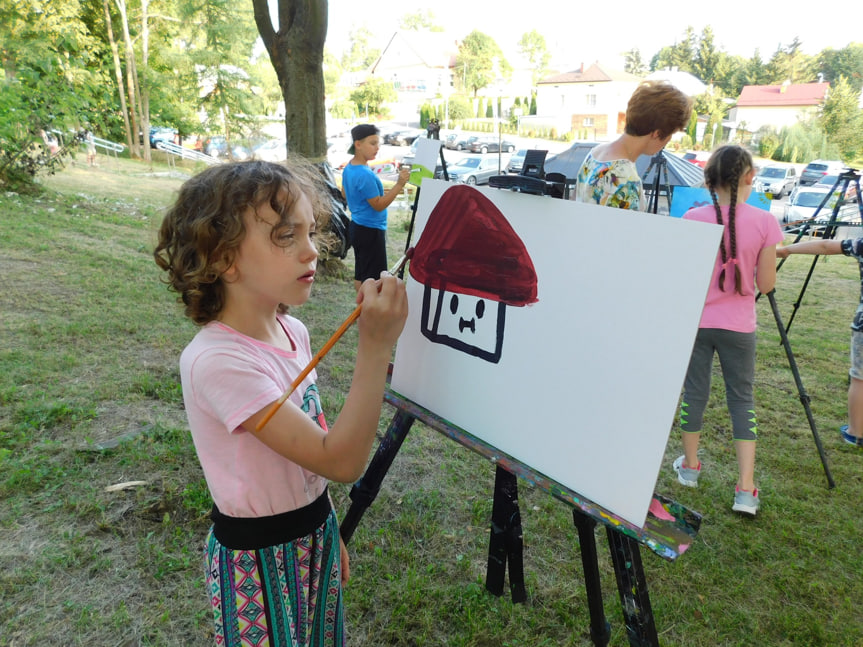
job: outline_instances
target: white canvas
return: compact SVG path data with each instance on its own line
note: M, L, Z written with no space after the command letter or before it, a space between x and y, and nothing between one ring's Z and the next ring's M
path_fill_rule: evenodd
M632 523L643 527L677 406L722 230L718 226L489 188L469 188L490 199L525 247L536 272L536 301L528 306L506 306L503 338L497 362L429 339L422 331L424 286L406 271L410 313L396 350L391 389ZM420 250L430 214L451 184L426 179L419 202L413 244ZM476 347L490 347L489 331L478 324L475 333L442 323L436 330L442 339L477 334ZM483 300L462 293L459 304ZM447 257L442 266L454 267L460 259ZM500 276L502 289L508 278Z
M424 138L417 139L417 146L415 155L411 167L409 182L416 186L421 186L424 179L430 179L434 177L434 172L440 156L440 150L442 142L439 140Z

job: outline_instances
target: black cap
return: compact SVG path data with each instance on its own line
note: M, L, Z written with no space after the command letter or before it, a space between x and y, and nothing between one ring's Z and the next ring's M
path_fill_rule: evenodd
M379 133L379 129L375 126L371 124L359 124L351 129L351 134L353 142L358 141ZM354 144L352 143L347 152L350 154L355 154L355 149Z

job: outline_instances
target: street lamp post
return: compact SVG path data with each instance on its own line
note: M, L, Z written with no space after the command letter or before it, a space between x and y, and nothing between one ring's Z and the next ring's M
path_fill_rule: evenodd
M502 106L503 78L497 78L498 95L496 108L497 118L498 142L498 174L501 174L502 170L502 117L501 112Z

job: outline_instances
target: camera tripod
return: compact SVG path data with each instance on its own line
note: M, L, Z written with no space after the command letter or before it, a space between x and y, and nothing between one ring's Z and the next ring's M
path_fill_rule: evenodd
M643 176L645 180L649 177L651 170L656 167L651 196L648 201L647 211L651 213L656 214L658 210L658 203L660 190L663 186L661 180L664 173L664 185L665 193L670 209L671 201L671 192L668 177L667 161L662 150L660 152L653 156Z
M821 226L817 221L817 216L833 195L838 191L838 198L833 206L830 217L827 221L821 234L822 239L834 239L839 226L856 225L863 225L863 204L860 189L860 172L850 168L840 174L833 186L823 199L810 219L804 223L793 242L798 242L814 226ZM850 223L839 220L839 212L846 203L845 199L848 190L852 183L856 191L855 195L858 209L858 220ZM786 330L790 329L791 324L801 303L803 295L808 285L819 257L814 257L797 299L793 305L793 309ZM778 270L787 259L782 259L777 266Z
M775 290L770 291L767 295L798 391L799 396L804 408L811 431L824 468L829 488L836 487L832 477L809 404L810 399L802 383L787 334L794 317L801 303L805 290L814 271L815 264L819 258L817 254L814 258L795 303L787 327L783 324L775 298ZM821 224L817 222L818 213L827 204L841 184L839 195L821 234L824 239L833 239L838 229L838 217L845 200L849 186L853 183L856 190L856 199L860 220L853 224L859 225L863 219L863 204L860 193L860 174L854 169L848 169L839 175L836 182L821 202L812 217L801 228L793 242L798 242L814 224L820 228ZM778 270L787 259L782 259L777 266Z

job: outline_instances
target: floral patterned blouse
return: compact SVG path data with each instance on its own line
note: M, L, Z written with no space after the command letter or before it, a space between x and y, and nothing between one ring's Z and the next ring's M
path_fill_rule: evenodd
M589 152L577 175L577 187L573 198L577 201L619 208L641 211L645 205L642 182L635 164L626 158L609 161L596 161Z

